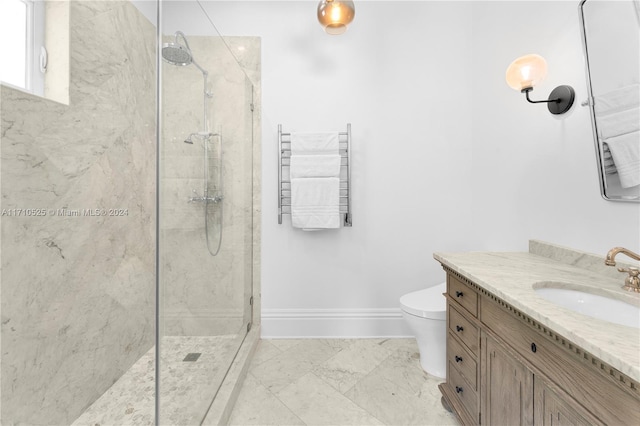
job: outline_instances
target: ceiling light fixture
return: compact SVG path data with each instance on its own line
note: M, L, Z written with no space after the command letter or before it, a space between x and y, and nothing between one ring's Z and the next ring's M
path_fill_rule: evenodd
M343 34L347 30L347 26L353 21L355 14L355 9L354 2L349 0L322 0L318 5L317 12L317 16L320 23L328 34L335 35Z

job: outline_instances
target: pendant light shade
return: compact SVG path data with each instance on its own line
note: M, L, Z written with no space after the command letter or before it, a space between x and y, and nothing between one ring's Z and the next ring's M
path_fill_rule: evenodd
M318 5L317 13L318 19L320 23L328 34L337 35L344 33L347 29L347 25L353 21L355 14L355 9L354 2L349 0L322 0Z

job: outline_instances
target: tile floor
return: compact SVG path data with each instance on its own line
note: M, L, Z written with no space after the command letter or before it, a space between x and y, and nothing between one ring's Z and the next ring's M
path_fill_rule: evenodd
M294 340L261 340L259 344L230 419L229 425L458 425L455 417L441 406L438 385L442 380L428 375L420 368L418 350L414 339L298 339Z

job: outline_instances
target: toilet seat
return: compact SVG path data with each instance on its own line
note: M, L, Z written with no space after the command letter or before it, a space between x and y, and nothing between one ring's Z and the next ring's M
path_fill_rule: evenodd
M400 298L401 309L407 313L419 317L431 319L442 320L446 320L446 300L443 295L446 291L446 283L442 283L433 287L406 294Z

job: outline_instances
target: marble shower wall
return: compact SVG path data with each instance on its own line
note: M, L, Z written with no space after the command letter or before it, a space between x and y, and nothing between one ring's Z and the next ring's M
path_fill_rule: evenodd
M69 105L64 105L0 85L1 137L1 318L1 378L2 424L70 424L154 344L155 162L155 27L127 1L71 1L70 7Z
M187 35L196 62L209 72L209 89L214 95L209 101L208 125L210 131L221 134L221 138L214 137L210 143L222 144L222 204L213 208L222 208L223 217L221 249L216 257L211 256L207 250L204 223L205 207L203 203L188 203L190 197L203 194L205 185L203 162L204 143L202 138L193 137L194 145L182 143L189 134L203 130L203 75L195 66L177 67L163 62L162 94L161 200L160 239L163 335L219 335L240 333L250 317L249 299L251 295L254 230L254 188L253 127L258 111L251 112L251 104L258 105L260 72L260 39L255 37L233 37L226 39L229 48L220 37L192 36ZM217 174L216 158L210 160L210 169ZM217 225L211 239L215 248ZM236 59L229 49L240 53Z

